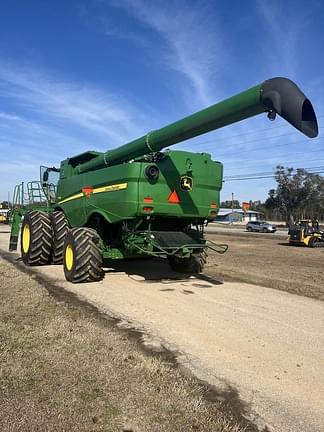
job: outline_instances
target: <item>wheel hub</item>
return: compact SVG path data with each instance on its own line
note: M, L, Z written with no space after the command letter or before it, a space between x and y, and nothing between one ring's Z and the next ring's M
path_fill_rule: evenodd
M30 245L30 228L28 224L26 224L23 229L22 244L24 253L27 253L29 249Z
M73 267L74 257L73 249L71 245L69 244L68 244L65 251L65 264L68 271L71 271L72 267Z

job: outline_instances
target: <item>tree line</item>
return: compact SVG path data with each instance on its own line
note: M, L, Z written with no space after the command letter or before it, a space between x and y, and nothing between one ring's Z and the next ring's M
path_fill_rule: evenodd
M290 167L276 166L275 178L277 185L275 189L269 190L267 199L263 202L259 200L255 201L250 201L250 210L252 210L264 213L265 219L272 220L284 221L290 224L299 219L317 219L322 223L324 220L324 178L318 174L311 173L302 168L294 169ZM232 208L232 201L226 201L221 203L221 207ZM240 207L239 203L236 199L234 202L234 208Z

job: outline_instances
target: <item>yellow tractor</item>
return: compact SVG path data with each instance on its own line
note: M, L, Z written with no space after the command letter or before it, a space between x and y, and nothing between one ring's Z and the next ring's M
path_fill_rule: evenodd
M0 208L0 223L4 223L5 224L9 223L9 219L8 216L9 210L5 210Z
M301 245L310 247L314 248L315 247L324 247L324 232L320 229L318 220L299 220L294 226L290 228L288 233L289 235L289 245Z

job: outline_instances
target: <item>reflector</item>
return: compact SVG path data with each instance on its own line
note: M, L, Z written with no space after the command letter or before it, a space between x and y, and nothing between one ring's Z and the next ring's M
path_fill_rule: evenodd
M153 211L153 207L143 207L143 211L148 213Z
M86 186L82 188L82 192L83 192L86 198L89 198L91 194L93 191L93 187L91 186Z
M168 202L171 203L176 203L176 204L180 203L180 199L176 191L174 189L170 194L168 198Z

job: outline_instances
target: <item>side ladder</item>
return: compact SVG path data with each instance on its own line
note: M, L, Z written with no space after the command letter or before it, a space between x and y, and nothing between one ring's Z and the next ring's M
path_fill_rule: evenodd
M11 228L9 244L9 251L13 251L17 250L18 240L21 220L25 212L24 205L24 182L15 186L14 190L12 208L10 219Z
M34 210L49 211L49 202L45 194L39 181L32 181L27 183L27 189L23 182L15 186L14 190L12 210L10 221L11 225L11 230L9 244L9 251L16 251L17 249L20 227L23 216L30 210Z

